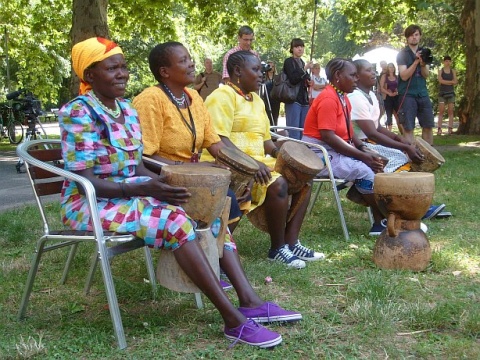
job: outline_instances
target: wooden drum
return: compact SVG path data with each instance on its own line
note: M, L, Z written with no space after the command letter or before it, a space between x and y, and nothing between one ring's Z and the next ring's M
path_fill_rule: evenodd
M210 227L213 221L221 215L224 208L227 197L227 193L230 182L230 174L228 170L207 166L178 165L174 166L168 165L162 167L160 178L166 183L173 186L186 187L192 195L188 202L182 206L188 215L197 222L198 227L196 231L197 238L212 268L218 277L220 272L219 265L219 249L223 249L223 236L216 239L211 232ZM171 250L161 250L156 275L160 284L172 290L181 292L196 293L201 292L179 266ZM228 222L228 211L224 220ZM217 242L221 238L221 245Z
M433 147L427 142L420 137L416 136L415 139L415 146L421 151L424 156L424 161L421 163L416 163L412 162L411 167L411 171L416 172L432 172L436 170L445 163L444 157Z
M294 194L298 192L320 172L324 167L323 162L316 154L305 145L292 141L286 141L279 150L275 166L275 171L279 172L287 181L289 186L288 193L290 194Z
M253 178L259 168L259 167L255 160L238 149L236 148L225 147L220 149L217 156L216 161L218 163L228 167L231 172L231 180L230 187L237 197L239 197L243 194L246 187Z

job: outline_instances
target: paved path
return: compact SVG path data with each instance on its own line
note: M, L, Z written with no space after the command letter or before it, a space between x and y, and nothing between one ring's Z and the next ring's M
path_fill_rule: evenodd
M15 167L18 160L15 151L9 151L7 152L0 152L0 212L9 209L22 206L26 203L34 204L35 202L31 186L27 174L23 173L18 174ZM59 135L58 123L49 123L43 125L48 135L52 134Z

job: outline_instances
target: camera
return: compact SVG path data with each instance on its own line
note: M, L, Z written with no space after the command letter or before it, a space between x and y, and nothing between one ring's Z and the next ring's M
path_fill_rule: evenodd
M421 58L424 63L428 65L432 64L433 60L433 56L430 48L422 48L421 51Z
M14 100L13 107L16 111L22 111L25 115L28 118L32 117L36 117L42 114L41 106L41 102L34 96L32 92L30 92L25 89L21 89L10 93L6 95L7 100ZM20 96L22 95L24 96L21 99Z
M270 71L271 71L272 68L271 67L269 64L263 61L261 63L261 70L263 74L265 74Z

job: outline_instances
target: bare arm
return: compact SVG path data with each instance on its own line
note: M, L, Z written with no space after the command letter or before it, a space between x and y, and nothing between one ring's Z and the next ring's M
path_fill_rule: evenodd
M262 162L254 159L257 164L259 165L259 169L255 175L254 178L255 182L261 183L262 184L266 184L270 181L271 177L271 173L269 168ZM228 137L220 136L223 142L229 147L237 148L238 149L235 145ZM275 147L276 148L274 144L272 141L273 147Z
M420 58L421 53L419 50L416 54L416 56L415 60L407 69L407 65L399 65L399 72L400 78L404 81L406 81L413 76L418 65L420 64L421 68L421 73L424 78L428 78L429 72L429 66L422 62L421 57Z
M456 85L458 82L455 70L451 69L453 75L453 79L451 80L447 80L443 79L441 75L442 73L442 69L439 69L438 71L437 78L438 82L443 85Z
M458 83L457 75L455 70L451 69L453 70L451 70L453 74L452 85L457 85Z
M357 148L362 148L362 142L354 135L353 139L354 146L350 145L341 138L335 134L334 130L320 130L321 136L323 141L324 141L336 151L341 154L347 156L352 157L359 160L363 162L368 166L375 172L383 172L383 164L381 160L372 153L362 151Z
M186 188L170 186L164 183L159 179L158 175L144 168L143 165L139 165L139 175L145 175L153 178L145 182L133 183L118 183L100 178L93 173L93 168L86 169L74 172L88 179L94 187L98 197L111 198L126 198L138 196L151 196L159 200L167 202L174 205L180 205L187 202L191 195ZM78 188L82 192L81 187Z
M421 162L423 159L421 152L413 145L403 141L401 137L392 132L385 128L380 125L376 129L374 123L370 120L356 120L357 124L362 130L368 138L378 144L391 148L397 149L403 152L406 152L412 161Z

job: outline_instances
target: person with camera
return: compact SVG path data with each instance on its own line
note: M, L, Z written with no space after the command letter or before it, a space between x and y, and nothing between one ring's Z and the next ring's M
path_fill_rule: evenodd
M304 53L305 47L304 40L295 37L290 44L290 53L293 55L284 61L283 69L290 83L298 86L297 96L294 102L285 104L286 125L288 126L302 128L304 127L305 118L309 109L309 97L308 90L311 85L313 85L313 82L308 71L312 69L313 64L312 60L306 63L301 58ZM297 131L290 131L290 136L293 138L300 139L302 134Z
M405 30L405 35L407 46L398 53L397 58L397 62L399 73L399 82L398 86L399 100L400 105L398 113L400 121L404 128L404 136L409 142L413 143L414 139L415 118L419 118L419 123L422 128L422 138L431 145L433 144L433 136L434 118L432 104L429 97L426 81L429 75L429 65L433 60L430 49L419 47L422 33L421 28L417 25L409 25Z
M204 58L204 67L205 67L204 71L196 76L194 84L194 89L198 91L198 92L205 102L206 97L212 93L216 89L217 89L222 81L222 75L218 72L213 70L213 61L209 58Z
M448 135L451 135L453 131L453 124L455 96L454 87L458 82L455 70L451 68L451 56L444 56L443 61L443 67L438 70L438 76L437 76L440 86L438 100L438 114L437 135L442 135L442 123L445 106L447 103L448 123Z
M263 99L265 103L266 110L271 120L272 125L276 126L278 124L278 120L280 111L280 101L272 98L271 94L273 87L274 82L274 78L277 74L275 62L268 60L266 63L265 70L264 83L266 88L266 92L268 95L268 103L267 100L267 96L264 96Z

